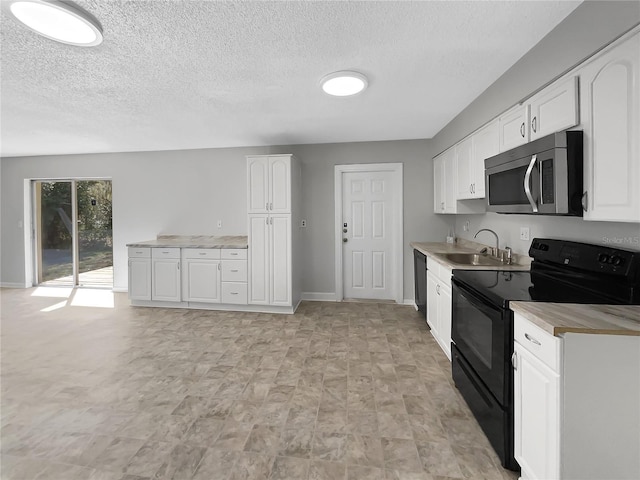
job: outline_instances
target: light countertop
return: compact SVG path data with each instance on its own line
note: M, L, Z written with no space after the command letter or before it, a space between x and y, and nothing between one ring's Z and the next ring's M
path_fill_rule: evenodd
M195 235L191 236L181 235L160 235L154 240L126 244L127 247L133 247L180 248L209 248L232 249L244 249L248 248L248 236L213 236Z
M410 246L450 269L479 270L521 271L529 271L531 260L528 256L514 254L514 263L510 265L505 264L497 265L480 265L458 264L444 257L440 254L459 253L477 253L487 245L462 240L458 240L457 244L449 244L445 242L411 242Z
M569 333L618 335L640 336L640 305L599 305L523 302L510 302L510 310L520 314L533 323L554 336Z

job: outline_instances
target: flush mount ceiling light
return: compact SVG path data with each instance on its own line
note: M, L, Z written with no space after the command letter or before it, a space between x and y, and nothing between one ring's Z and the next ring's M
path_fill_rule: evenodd
M62 43L79 46L94 46L99 44L103 41L102 29L98 21L89 13L70 3L53 0L15 0L7 2L11 12L16 18L30 29L43 36Z
M325 93L334 96L349 96L357 94L364 90L368 84L367 79L363 74L352 71L339 71L325 76L321 81L322 88Z

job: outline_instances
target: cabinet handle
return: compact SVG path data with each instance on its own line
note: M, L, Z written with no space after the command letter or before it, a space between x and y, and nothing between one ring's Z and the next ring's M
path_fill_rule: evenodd
M231 252L230 255L232 256L236 256L239 254L236 252Z
M143 252L141 251L137 251L134 253L138 254L142 254Z
M588 193L586 190L583 194L581 201L582 208L584 212L587 212L588 208Z
M470 193L473 193L472 184L470 184L469 189Z
M535 134L537 131L536 127L537 123L537 117L534 116L531 123L532 129Z
M177 270L180 270L180 263L178 262L177 264L176 262Z
M437 284L436 287L436 291L439 296L440 294L440 284Z
M270 210L273 210L273 205L274 204L270 203Z
M218 270L221 270L221 263L218 263Z
M517 356L516 352L514 352L511 357L511 363L514 370L517 370Z
M237 295L240 293L238 292L230 292L231 295Z
M270 217L270 224L273 225L273 217Z
M206 252L199 252L199 255L203 256L207 254Z
M238 272L238 270L237 269L233 269L229 271L236 273L234 272Z
M524 121L521 125L520 130L521 135L524 139L525 135L525 124Z
M265 204L265 210L269 210L269 206L268 202L266 203Z
M541 344L538 340L531 336L527 333L525 333L525 338L531 342L537 345L541 345Z

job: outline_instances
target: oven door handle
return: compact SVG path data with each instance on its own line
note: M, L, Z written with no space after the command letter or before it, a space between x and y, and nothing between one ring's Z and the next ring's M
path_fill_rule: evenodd
M525 174L524 181L524 189L528 200L532 207L534 213L538 213L538 207L536 201L533 197L531 190L531 174L537 160L537 155L534 154L532 157L528 167Z

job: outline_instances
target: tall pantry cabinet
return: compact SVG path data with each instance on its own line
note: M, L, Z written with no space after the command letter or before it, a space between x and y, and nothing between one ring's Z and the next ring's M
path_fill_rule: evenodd
M247 156L248 200L248 241L249 245L248 272L248 304L253 305L267 305L275 307L273 311L294 312L300 300L299 261L300 188L301 178L301 170L299 162L292 154Z

